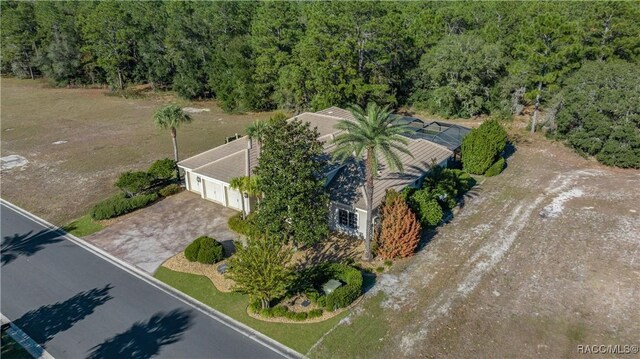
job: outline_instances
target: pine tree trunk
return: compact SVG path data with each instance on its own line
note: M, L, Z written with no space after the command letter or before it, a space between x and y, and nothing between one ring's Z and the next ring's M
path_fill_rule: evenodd
M536 129L537 123L537 118L539 110L540 101L541 95L540 95L542 87L542 82L539 82L538 87L538 92L536 96L536 98L533 116L531 128L531 133L534 133Z
M365 252L363 258L366 261L370 261L372 258L371 248L372 226L372 221L373 217L372 213L373 209L373 192L374 188L373 179L373 150L368 148L367 153L367 158L365 164L366 179L365 188L365 192L367 199L367 215L365 235Z
M122 73L120 69L117 69L118 78L119 82L119 87L122 92L123 89L123 84Z
M180 181L180 171L178 165L177 167L178 160L178 156L177 137L176 129L171 127L171 134L173 143L174 151L174 159L176 163L176 174L178 182Z

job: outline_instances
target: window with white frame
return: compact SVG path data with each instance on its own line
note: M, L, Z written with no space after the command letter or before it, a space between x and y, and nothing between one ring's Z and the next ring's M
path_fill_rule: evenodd
M340 225L351 229L357 229L358 227L358 218L356 213L352 212L342 209L338 209L338 220Z

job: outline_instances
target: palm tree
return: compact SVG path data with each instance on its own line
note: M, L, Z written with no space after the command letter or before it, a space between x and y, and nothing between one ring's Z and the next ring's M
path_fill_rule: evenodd
M259 184L258 176L255 175L251 176L245 176L232 178L229 184L231 188L239 191L243 194L242 205L242 216L244 220L246 217L246 213L244 199L245 194L252 197L256 197L260 195Z
M157 110L154 115L154 121L157 127L164 129L169 129L172 137L174 152L174 158L177 165L178 160L178 151L176 133L176 129L182 124L190 123L192 120L191 116L183 111L180 107L174 104L170 104L162 107ZM180 172L177 166L176 167L178 182L180 179Z
M246 129L247 134L250 139L255 139L259 147L259 152L264 139L265 133L268 126L269 126L268 121L256 120L250 124Z
M334 127L342 132L332 141L336 146L333 157L343 161L353 157L357 160L364 160L365 170L365 189L367 213L364 260L371 260L372 213L373 207L374 175L378 171L379 163L379 157L382 156L392 170L403 171L403 166L397 152L405 153L411 155L407 148L408 141L402 134L412 132L405 124L393 124L395 117L386 105L383 109L375 103L369 103L365 109L355 105L349 108L356 121L342 120Z

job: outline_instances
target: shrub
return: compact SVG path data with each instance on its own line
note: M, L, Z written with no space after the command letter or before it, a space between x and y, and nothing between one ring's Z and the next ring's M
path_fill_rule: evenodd
M377 245L377 254L384 259L402 258L407 257L413 254L420 240L421 227L415 215L410 209L405 200L394 191L387 191L387 197L395 198L392 200L386 199L384 204L381 209L381 221L379 234L376 239Z
M499 154L504 150L507 140L507 133L497 120L491 119L481 124L477 129L472 129L470 133L464 138L462 145L462 159L464 170L470 173L477 174L484 174L495 161Z
M476 180L468 173L462 170L458 169L449 170L456 176L458 189L458 194L461 195L468 191L476 184Z
M185 248L184 252L185 256L189 261L194 262L196 261L205 264L214 264L224 259L224 249L222 245L213 238L206 236L202 236L197 238Z
M196 262L198 257L198 253L200 248L200 238L197 238L197 239L193 241L185 248L184 253L184 254L187 259L188 260L192 262Z
M414 192L410 199L412 204L413 209L421 223L425 227L435 227L442 221L444 213L436 198L432 195L428 189L422 189Z
M296 312L290 311L287 307L280 305L270 308L261 308L260 303L252 302L249 307L251 311L260 315L267 318L280 317L286 318L292 320L301 321L322 316L324 310L320 309L315 309L308 312Z
M505 161L503 157L500 157L485 173L484 175L488 177L496 176L497 175L501 173L504 168L505 164Z
M116 217L146 206L154 201L158 198L157 194L153 193L151 194L142 194L131 197L127 197L123 194L119 194L98 203L91 209L90 214L93 219L98 220L102 220Z
M246 219L242 220L242 213L239 213L229 218L228 223L229 228L236 232L246 236L250 236L254 234L255 230L255 220L254 213L249 214Z
M458 180L455 174L452 170L435 167L424 180L423 185L423 189L428 189L432 197L438 200L443 209L451 209L455 207L459 193L458 188Z
M363 281L361 271L355 267L342 263L327 263L308 268L297 273L299 283L291 287L295 290L302 290L310 300L318 305L331 311L338 308L346 307L359 297L361 293ZM320 292L320 286L330 279L336 279L345 284L326 296Z
M158 193L163 197L167 197L178 193L182 191L182 188L177 184L173 183L166 186L160 189Z
M331 293L325 296L325 308L331 311L348 306L360 296L363 282L362 273L357 269L344 264L331 264L329 269L333 274L334 277L345 283L344 285L338 288Z
M133 172L129 171L121 174L117 181L115 185L125 193L129 196L133 196L140 193L151 186L152 179L150 175L145 172L137 171Z
M318 317L322 316L323 312L323 310L321 309L314 309L310 311L309 311L307 316L309 319Z
M166 180L170 179L174 177L176 173L176 162L171 159L167 158L155 161L150 167L147 172L153 179L158 180Z
M224 249L221 243L210 237L202 236L204 237L200 237L200 247L197 256L197 262L205 264L213 264L218 262L224 259Z

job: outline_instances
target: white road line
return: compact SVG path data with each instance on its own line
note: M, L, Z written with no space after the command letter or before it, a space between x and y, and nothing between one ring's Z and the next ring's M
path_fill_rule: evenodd
M286 358L304 358L303 355L246 325L232 318L181 292L151 276L137 267L120 259L101 249L65 231L59 227L53 225L41 218L5 200L0 198L1 204L19 214L24 216L41 225L52 230L64 233L64 237L91 253L114 265L153 286L189 306L214 319L241 334L270 349L280 355Z

